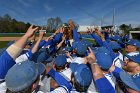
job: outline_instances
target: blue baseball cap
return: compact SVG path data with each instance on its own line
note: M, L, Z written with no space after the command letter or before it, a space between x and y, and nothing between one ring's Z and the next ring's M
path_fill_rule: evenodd
M73 73L76 80L81 86L89 86L91 84L92 80L93 76L92 78L92 73L88 66L86 64L82 64L72 63L70 65L70 69L72 70L72 74Z
M41 52L39 56L38 54L37 61L37 63L42 62L46 62L46 60L51 56L49 55L45 52Z
M95 55L97 53L98 47L91 47L91 48Z
M61 67L65 65L66 65L67 61L66 59L66 55L58 55L55 59L54 64L55 62L56 66Z
M112 66L113 62L112 58L108 53L102 52L98 52L95 54L98 65L104 70L107 70Z
M74 76L77 82L82 86L89 86L91 84L92 78L92 73L88 66L86 64L82 64L72 63L70 64L70 68L72 71L73 74L74 72Z
M116 42L109 42L109 46L113 49L121 49L121 46Z
M33 61L37 63L42 62L48 62L46 60L51 56L44 51L39 51L37 52L34 54L33 53L32 60Z
M72 51L72 47L68 46L66 46L65 51Z
M138 47L136 48L140 48L140 42L139 41L135 39L133 39L129 40L126 44L128 45L132 45Z
M76 41L72 42L72 48L75 49L78 44L78 42L74 42Z
M48 60L45 60L45 62L49 63L53 61L53 57L52 56L48 56L50 57L46 59Z
M110 54L109 50L105 47L97 47L96 52L99 52L106 53L110 55Z
M134 62L140 64L140 54L138 54L134 55L130 56L132 55L126 55L124 56L130 59Z
M83 40L83 42L87 47L91 47L93 44L93 43L86 40Z
M120 77L123 82L128 86L133 89L139 92L140 92L140 73L134 74L136 75L131 75L124 71L121 71L120 73Z
M23 61L25 62L15 64L12 68L11 67L7 73L6 77L5 78L7 88L12 91L17 92L22 90L32 85L32 84L37 78L38 77L45 71L45 65L44 65L41 63L37 63L37 64L32 61Z
M110 39L114 41L116 41L120 43L122 43L122 38L120 36L116 35L114 37L113 35Z
M81 42L77 43L77 44L75 48L76 51L78 55L85 55L87 51L87 47L85 43L84 45L84 42Z

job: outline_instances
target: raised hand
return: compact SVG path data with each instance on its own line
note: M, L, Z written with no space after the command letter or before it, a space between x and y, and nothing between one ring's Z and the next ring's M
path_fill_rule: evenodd
M28 29L26 33L25 32L25 36L29 37L28 38L32 37L35 33L37 31L38 27L33 28L33 25L31 25Z
M68 24L73 24L73 23L72 19L69 19Z
M96 28L95 31L96 32L98 36L100 36L102 41L105 41L104 35L100 32L102 31L98 31L100 30Z
M46 32L42 31L42 28L39 33L39 39L42 39L45 33Z
M75 27L74 23L73 22L71 18L68 22L70 28L72 31Z
M60 32L60 28L58 28L55 32L55 34L59 33Z
M96 62L96 58L91 48L89 47L88 46L89 52L89 53L87 57L87 61L90 65L91 64Z

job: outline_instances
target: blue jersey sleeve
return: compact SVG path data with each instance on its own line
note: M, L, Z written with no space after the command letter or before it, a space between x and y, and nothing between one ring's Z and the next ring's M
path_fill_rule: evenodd
M74 41L80 41L80 38L79 40L77 29L73 29L73 37Z
M95 83L97 88L99 92L100 93L116 93L115 89L113 87L109 81L105 78L101 78L95 81Z
M32 50L30 50L26 53L26 57L27 56L29 60L31 60L33 55Z
M100 37L96 36L93 32L91 35L93 39L95 39L96 42L101 46L103 46L102 39L101 41Z
M45 46L46 41L44 40L42 40L39 44L38 48L40 49L44 44Z
M108 42L110 42L109 33L108 32L104 32L105 34L105 40Z
M115 70L112 72L115 77L115 78L120 80L120 76L119 73L123 70L121 68L115 67Z
M0 57L0 79L4 79L9 69L15 64L16 64L16 63L13 58L9 55L7 51L5 51Z
M53 39L48 40L46 43L45 43L43 47L47 47L49 45L53 43Z
M63 34L62 33L58 33L55 37L54 35L54 43L59 43L62 39Z

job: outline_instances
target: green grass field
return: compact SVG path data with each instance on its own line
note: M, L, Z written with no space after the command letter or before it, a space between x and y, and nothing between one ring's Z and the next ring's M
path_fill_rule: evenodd
M24 35L25 34L21 34L19 32L18 34L16 33L12 33L8 34L4 33L5 34L0 33L0 37L20 37ZM46 33L45 36L47 37L53 34L51 33ZM38 35L38 34L39 33L35 34Z
M6 46L8 42L9 41L0 41L0 48L6 47Z
M19 37L23 36L23 34L0 34L0 37Z

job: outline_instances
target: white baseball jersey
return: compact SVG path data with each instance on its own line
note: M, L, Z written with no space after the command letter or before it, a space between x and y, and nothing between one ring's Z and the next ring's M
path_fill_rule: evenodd
M119 56L118 56L113 60L113 64L117 67L122 68L123 64L123 56L119 51Z
M6 86L6 82L4 82L0 84L0 93L6 93L7 87Z
M84 64L84 58L79 57L75 57L72 61L72 62L80 64Z
M113 75L112 73L107 73L109 74L104 74L104 75L111 84L115 90L116 88L116 79Z
M28 59L29 54L28 56L28 54L23 54L21 55L17 58L16 58L15 62L18 63L25 61L29 60Z

